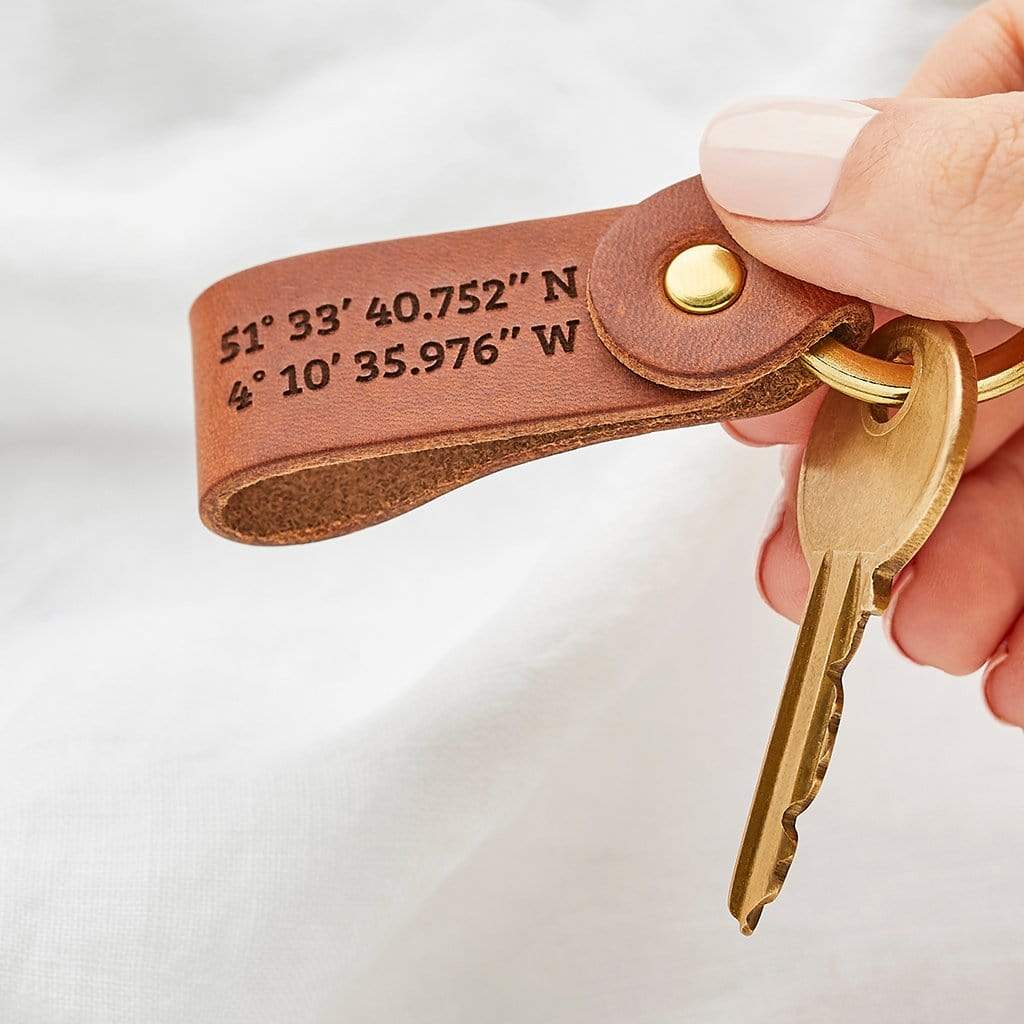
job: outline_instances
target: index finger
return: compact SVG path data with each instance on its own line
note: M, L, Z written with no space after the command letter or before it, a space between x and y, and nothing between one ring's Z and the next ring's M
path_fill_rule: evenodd
M997 93L1017 91L1024 87L1024 56L1020 43L1024 35L1024 2L1020 0L991 0L970 13L941 38L925 57L903 92L903 96L969 98Z

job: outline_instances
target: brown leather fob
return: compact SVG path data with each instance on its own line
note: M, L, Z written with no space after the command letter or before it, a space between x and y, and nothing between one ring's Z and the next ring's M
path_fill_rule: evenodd
M263 544L297 543L341 535L390 518L494 470L595 442L671 427L769 413L791 404L816 386L798 355L829 334L858 348L871 332L871 310L865 303L788 278L743 253L725 231L693 177L633 207L336 249L277 261L228 277L206 290L191 308L201 517L212 530L235 540ZM716 241L740 256L747 274L742 293L732 306L712 315L685 314L666 297L664 269L681 248Z

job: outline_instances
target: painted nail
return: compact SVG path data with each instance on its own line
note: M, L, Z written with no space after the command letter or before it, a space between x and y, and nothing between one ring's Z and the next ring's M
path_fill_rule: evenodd
M883 629L890 642L902 656L913 664L919 666L923 664L910 655L897 638L893 629L893 621L900 596L912 580L915 573L914 567L911 565L901 572L894 583L887 612L883 618Z
M832 197L845 159L859 133L878 112L860 103L830 99L768 98L737 103L718 114L708 125L700 145L701 174L706 192L718 205L735 214L764 219L798 221L814 218L824 211Z
M748 436L737 426L735 422L726 420L721 424L726 433L734 440L748 447L761 448L773 446L774 442L768 442L759 440Z
M1009 656L1008 642L1004 640L996 650L988 662L982 676L982 689L987 705L994 716L1007 724L1017 725L1019 723L1009 721L1000 714L990 694L989 686L995 671Z
M767 595L763 577L764 560L767 547L783 528L786 506L786 492L783 486L773 504L765 523L756 561L755 581L758 592L765 604L771 607L771 603Z
M988 662L983 675L983 681L987 681L992 672L1009 657L1008 642L1004 640L997 648Z

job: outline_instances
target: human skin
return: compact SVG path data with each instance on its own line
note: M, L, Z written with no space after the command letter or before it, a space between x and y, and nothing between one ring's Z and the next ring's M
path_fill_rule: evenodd
M1016 332L1024 314L1024 0L994 0L972 12L934 47L898 98L849 102L764 99L728 109L711 121L700 150L705 189L729 231L748 252L788 274L873 302L879 323L901 312L959 323L975 351L983 351ZM885 620L890 640L912 661L962 676L986 666L983 688L990 709L1003 721L1024 727L1024 393L1024 389L981 405L964 477L942 521L898 581ZM782 445L782 489L767 524L756 571L760 591L771 608L796 621L802 613L809 580L796 528L795 493L801 452L823 394L822 390L783 413L724 425L733 438L755 446Z

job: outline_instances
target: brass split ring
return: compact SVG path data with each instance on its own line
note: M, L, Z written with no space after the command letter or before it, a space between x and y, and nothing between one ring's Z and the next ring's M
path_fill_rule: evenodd
M852 397L874 404L900 405L909 393L913 371L910 364L888 361L853 350L833 339L826 339L801 357L808 369L829 386ZM977 356L978 402L998 397L1014 390L1024 384L1024 329L997 346Z

